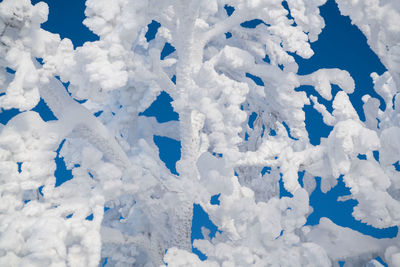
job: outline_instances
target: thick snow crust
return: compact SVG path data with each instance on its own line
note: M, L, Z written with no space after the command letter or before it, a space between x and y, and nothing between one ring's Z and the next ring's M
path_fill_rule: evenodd
M356 219L378 228L400 226L400 175L395 166L400 161L400 97L400 2L396 0L336 0L340 9L367 37L368 43L388 70L382 76L372 72L375 90L386 101L386 110L379 109L379 101L367 94L363 97L366 120L361 122L349 99L356 86L348 71L337 69L321 69L308 75L298 75L293 53L306 59L314 55L309 43L316 41L325 25L318 8L325 0L207 0L112 0L87 0L84 24L100 38L75 49L72 42L39 28L47 20L48 6L42 2L32 6L29 0L3 0L0 5L0 107L4 109L16 108L22 112L0 128L0 266L97 266L107 261L107 266L257 266L337 266L337 261L346 261L346 266L382 266L374 258L379 255L390 266L400 266L400 238L377 239L337 225L325 217L315 226L304 226L310 212L309 197L315 187L314 176L321 177L321 187L324 192L335 186L340 176L352 193L349 197L359 201L352 214ZM193 245L208 257L204 262L192 253L191 232L193 203L199 203L219 230L214 238L194 241ZM163 89L173 98L172 106L179 115L179 120L160 123L151 117L137 116L151 104ZM316 147L310 143L305 125L304 105L311 104L322 114L324 123L334 128ZM159 158L153 135L180 140L182 157L177 163L177 175L172 174ZM74 178L56 186L54 158L60 154ZM58 120L45 122L33 109L42 98ZM296 90L301 85L312 85L322 98L333 101L331 113L317 98ZM153 20L162 24L153 40L146 41L148 26ZM161 52L167 41L177 50L161 60ZM255 28L243 27L242 23L256 19L263 21ZM281 177L284 188L294 197L280 197L279 182ZM219 193L219 205L212 205L209 198ZM342 89L332 98L332 83ZM298 171L305 171L302 187L299 182ZM228 6L235 9L229 17L226 11ZM69 82L68 93L61 82ZM379 161L373 157L379 152ZM249 119L256 115L250 126Z

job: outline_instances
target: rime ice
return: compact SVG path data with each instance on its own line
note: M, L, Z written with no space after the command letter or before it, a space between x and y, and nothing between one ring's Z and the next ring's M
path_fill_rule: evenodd
M363 1L336 0L342 13L360 28L388 71L381 75L371 73L376 92L386 101L386 110L380 110L378 100L368 95L363 96L365 121L360 120L347 95L354 93L355 84L348 71L337 69L321 69L308 75L298 75L293 53L308 59L314 54L309 43L316 41L325 24L317 9L327 1L282 0L203 0L140 0L87 0L84 24L100 37L98 41L88 42L74 49L71 41L41 29L39 25L47 20L48 8L44 2L32 6L28 0L3 0L0 4L0 107L4 109L16 108L21 112L0 129L0 266L97 266L107 260L107 266L291 266L331 266L341 259L351 266L381 266L374 258L378 255L391 266L400 266L400 249L398 237L391 239L377 239L337 225L323 217L317 226L304 226L310 212L309 197L315 187L314 176L322 177L321 188L325 192L335 185L340 176L358 203L352 214L356 219L378 228L400 225L400 174L394 166L400 159L399 124L400 38L400 5L397 0ZM194 241L193 245L208 257L204 262L192 253L191 234L193 203L199 203L219 230L214 238ZM317 146L311 145L306 131L303 107L312 103L325 122L334 128ZM173 98L172 106L179 115L179 121L158 122L152 117L139 116L163 90ZM173 175L159 158L159 151L153 139L154 135L180 140L181 158L176 165L178 175ZM54 173L57 152L74 177L56 187ZM316 97L294 90L301 85L312 85L325 100L333 100L331 113ZM32 109L42 98L58 120L46 122ZM154 20L161 25L153 40L146 41L147 26ZM162 60L161 53L167 42L176 49ZM291 197L279 197L279 179ZM258 19L262 21L255 27L244 27L242 23ZM212 205L209 198L219 193L219 205ZM298 171L305 171L303 187L298 180ZM341 89L333 98L331 84L337 85ZM60 82L69 82L68 93ZM87 100L82 105L74 100ZM234 12L227 16L228 7ZM378 151L379 161L373 157Z

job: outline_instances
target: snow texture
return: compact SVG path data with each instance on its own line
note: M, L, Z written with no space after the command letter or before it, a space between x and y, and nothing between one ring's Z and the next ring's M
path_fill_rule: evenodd
M310 43L316 41L325 24L318 10L327 0L203 0L112 0L87 0L84 24L100 38L74 49L72 42L40 28L48 17L48 6L42 2L32 5L29 0L3 0L0 5L0 108L5 109L17 108L21 112L0 129L0 266L98 266L106 262L108 266L315 266L337 266L337 261L346 261L346 266L382 266L374 257L379 256L390 266L400 266L400 239L377 239L337 225L325 217L315 226L304 226L310 212L309 197L314 188L310 179L321 177L321 188L326 193L341 177L358 203L352 214L356 219L378 228L400 226L400 174L394 166L400 161L400 97L400 2L396 0L336 0L340 9L366 36L368 43L388 70L382 75L371 73L376 92L386 101L386 110L379 109L379 101L367 95L363 97L366 120L361 122L349 99L356 86L348 71L337 69L321 69L308 75L300 75L293 54L309 59L313 54ZM194 241L193 245L208 258L202 262L192 251L191 232L194 203L199 203L219 230L214 238ZM310 143L305 125L304 105L312 104L334 130L316 146ZM179 115L179 121L158 122L152 117L139 116L163 90L173 98L172 106ZM153 135L177 139L181 145L181 157L177 164L178 175L172 174L160 159ZM74 177L56 187L55 159L58 153ZM304 85L312 85L322 98L333 101L331 113L316 97L294 89ZM57 119L45 122L33 109L42 98ZM146 41L147 26L154 20L161 25L153 40ZM161 60L161 52L167 42L177 50ZM257 27L243 27L243 21L261 20ZM279 181L282 177L284 189L293 197L280 196ZM219 205L210 204L210 197L220 193ZM305 171L304 188L299 183L298 171ZM341 89L333 98L331 84ZM62 83L69 83L68 93Z

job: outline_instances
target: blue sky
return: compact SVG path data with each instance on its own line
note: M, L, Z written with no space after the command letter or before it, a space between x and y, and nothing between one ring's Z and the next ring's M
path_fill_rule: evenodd
M341 16L334 0L329 0L320 10L325 20L326 25L317 42L310 44L316 55L307 60L294 56L299 66L299 74L308 74L321 68L340 68L348 71L354 79L356 84L355 92L349 96L362 121L364 119L361 97L366 93L381 100L381 109L386 108L382 98L374 92L370 72L381 74L386 71L379 59L370 49L364 36L350 21L348 17ZM358 202L354 200L339 202L335 199L339 196L346 195L350 193L340 178L338 185L326 194L322 193L319 187L321 178L317 178L317 188L310 197L310 203L314 210L307 220L307 224L316 225L321 217L327 217L337 224L342 226L349 227L360 232L377 238L392 237L397 235L397 226L385 229L377 229L355 220L351 215L353 208ZM82 24L84 17L84 0L69 1L47 0L50 10L48 21L41 26L51 32L60 34L61 38L70 38L75 47L80 46L86 41L98 40L98 37ZM324 124L321 115L310 106L306 106L304 110L306 114L306 126L312 144L316 145L320 143L320 138L328 136L332 128ZM151 106L140 115L149 116L155 116L159 122L163 122L178 119L178 115L174 112L170 104L171 99L164 91ZM160 149L160 157L171 171L176 174L175 164L180 156L180 143L167 138L155 136L154 141ZM200 227L205 226L211 230L211 235L214 235L217 229L208 218L207 214L196 204L194 210L193 232L192 239L202 238ZM57 166L56 175L59 185L64 181L72 178L71 172L65 168L64 161L57 155L56 160ZM50 120L55 119L42 100L34 110L38 111L44 120ZM18 114L18 110L2 110L0 114L0 123L5 124L9 119ZM317 96L320 102L327 104L328 110L332 103L322 99L311 86L303 86L296 89ZM158 24L154 22L148 36L156 32ZM173 51L173 48L167 45L164 55ZM217 204L218 200L216 195L211 202ZM335 95L339 89L333 85ZM204 258L199 251L194 251ZM36 4L39 0L35 0L31 2ZM282 187L282 195L286 195Z

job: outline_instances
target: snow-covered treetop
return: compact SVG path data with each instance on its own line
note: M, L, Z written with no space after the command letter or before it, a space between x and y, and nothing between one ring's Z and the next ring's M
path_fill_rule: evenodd
M343 259L354 267L367 262L372 266L381 266L373 257L380 255L391 266L400 266L399 239L376 239L337 225L323 217L317 226L304 226L310 212L309 196L315 187L314 176L321 177L321 187L324 193L337 184L341 177L358 203L352 214L356 219L378 228L400 225L400 173L394 168L400 159L399 91L400 87L400 24L400 3L396 0L336 0L340 9L366 36L370 45L388 70L382 76L372 72L375 90L386 101L386 110L379 109L379 100L368 95L363 96L365 120L361 121L349 98L356 86L348 71L337 69L322 69L307 75L299 75L294 55L307 59L314 55L309 43L316 41L325 24L318 10L327 0L210 0L204 1L184 0L87 0L84 24L100 38L75 49L72 42L39 28L47 20L48 6L42 2L32 5L29 0L3 0L0 5L0 108L5 109L17 108L21 112L0 129L0 266L97 266L107 258L107 266L287 266L330 266ZM204 262L192 253L191 232L193 203L199 203L219 230L214 238L194 241L193 245L208 257ZM334 130L318 145L311 145L305 125L304 106L311 104ZM173 99L173 108L179 115L179 120L160 123L151 117L140 116L162 91L166 91ZM159 158L158 149L153 139L157 135L181 141L181 158L177 163L177 174L171 173ZM63 157L68 169L72 170L72 179L59 185L54 175L56 157ZM324 100L332 101L332 113L315 97L295 89L303 85L311 85ZM57 120L45 121L33 109L42 98ZM160 24L154 39L147 37L150 23ZM292 197L280 197L279 179ZM167 43L176 50L167 56L162 52ZM212 205L209 198L218 194L220 205ZM341 89L333 98L331 84L337 85ZM305 171L302 186L297 174ZM374 159L373 152L379 153L379 160ZM61 82L69 83L67 91Z

